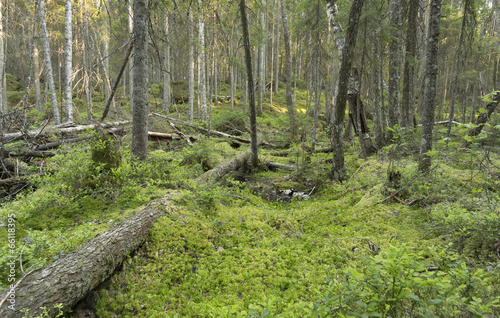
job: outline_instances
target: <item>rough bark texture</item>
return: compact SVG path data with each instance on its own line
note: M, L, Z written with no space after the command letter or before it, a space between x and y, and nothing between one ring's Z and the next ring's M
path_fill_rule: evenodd
M358 24L364 2L363 0L354 0L351 9L349 17L349 21L346 33L346 42L342 52L342 59L340 69L339 79L337 91L337 95L332 116L332 145L335 150L333 152L333 160L332 173L334 178L340 180L345 178L344 152L343 139L343 131L347 93L349 78L349 72L351 68L358 30Z
M343 31L341 26L337 20L338 13L337 0L326 0L326 10L329 22L330 27L330 31L333 35L334 40L338 51L339 51L339 56L342 56L342 52L344 48L345 44L345 39L343 35Z
M401 127L407 127L411 126L413 115L413 106L414 104L412 99L414 73L415 67L416 45L417 19L419 3L419 0L409 0L408 23L407 32L406 47L403 84L403 93L401 105Z
M286 83L286 95L287 107L289 116L291 136L294 137L296 134L295 113L295 109L292 102L292 94L291 90L292 80L292 69L291 54L289 34L285 2L284 0L281 0L281 5L283 26L285 50L285 61Z
M45 67L47 80L49 84L50 94L51 98L54 121L56 125L61 123L55 86L51 61L50 49L48 31L46 25L44 0L39 0L39 16L42 34L42 39L46 64Z
M381 42L380 29L376 28L374 32L373 55L374 53L373 71L374 105L374 116L373 120L374 130L374 137L375 147L378 149L382 149L385 145L384 128L384 124L382 110L382 91L381 56Z
M64 105L66 113L66 122L73 122L72 90L72 0L66 0L65 11L65 30L64 71L65 74L64 79Z
M237 156L231 159L220 164L214 168L206 172L197 178L198 181L204 183L210 183L215 182L221 179L225 175L230 172L237 170L246 164L250 159L252 151L250 147L243 152ZM244 1L245 0L240 0L240 3Z
M193 105L194 99L194 46L193 17L192 10L190 6L188 13L189 25L188 24L189 36L189 43L188 66L188 83L189 87L188 98L188 118L190 122L193 122L194 117L193 113L194 113Z
M124 260L127 256L141 246L145 241L154 222L166 213L174 209L171 199L177 194L173 193L151 204L138 213L109 230L96 236L76 251L56 261L50 265L36 270L25 276L15 289L15 311L9 309L5 303L0 309L0 316L12 318L24 317L24 313L19 311L24 308L29 309L29 316L37 316L42 314L40 307L46 307L52 317L56 315L58 311L53 307L58 304L63 304L64 311L69 309L87 294L110 276ZM10 287L0 291L0 299L3 299L10 291Z
M34 80L35 81L34 85L35 89L35 105L38 109L41 105L41 98L40 77L39 75L40 71L39 58L39 53L38 49L35 45L33 46L34 52L34 73L36 77Z
M249 107L250 125L251 147L250 145L251 153L251 165L256 168L258 161L258 151L257 134L256 115L255 94L253 77L252 68L251 53L250 40L248 19L247 17L245 0L240 0L239 6L242 24L243 34L243 38L245 54L245 58L247 74L247 78L249 97Z
M401 58L402 45L401 34L402 28L401 17L402 5L400 0L391 0L390 26L391 26L390 32L392 37L389 46L389 85L388 116L389 126L392 127L396 126L399 122L400 88ZM389 132L389 139L392 139L392 132Z
M419 168L421 171L425 171L429 169L431 165L431 157L427 154L432 148L432 143L436 98L437 79L438 67L438 55L440 28L441 8L441 0L432 0L431 3L430 19L428 40L426 64L426 71L425 102L423 110L421 146L420 151Z
M148 98L148 74L147 57L148 40L147 25L149 18L149 10L147 4L147 0L134 0L134 39L135 43L134 56L134 82L133 105L133 118L132 141L132 152L139 160L145 160L147 156L147 147L148 115L149 111Z

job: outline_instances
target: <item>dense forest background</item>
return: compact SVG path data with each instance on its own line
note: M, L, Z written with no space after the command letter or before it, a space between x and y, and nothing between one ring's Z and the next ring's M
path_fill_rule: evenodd
M1 0L0 5L0 275L0 315L8 317L52 317L60 315L103 317L332 317L498 317L500 302L500 126L498 118L500 67L500 3L496 0L261 0L217 1L107 0Z

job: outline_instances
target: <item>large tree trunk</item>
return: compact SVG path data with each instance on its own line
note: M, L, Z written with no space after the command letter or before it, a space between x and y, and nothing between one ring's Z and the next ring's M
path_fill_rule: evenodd
M290 124L290 130L292 138L296 135L295 110L293 106L292 99L291 84L292 86L292 69L291 54L289 34L285 1L281 0L281 5L283 25L283 30L285 49L285 61L286 83L286 95L287 107L289 116Z
M20 310L24 308L29 310L29 315L34 317L42 314L42 307L46 307L49 312L49 318L57 315L58 311L55 306L61 303L65 311L82 299L115 271L129 254L133 252L145 242L152 226L156 220L165 214L165 212L174 208L171 199L177 194L173 193L162 199L151 204L138 213L109 230L100 234L85 244L76 251L62 258L47 266L30 272L19 281L15 289L15 306L9 308L10 304L8 298L5 304L0 307L0 316L12 318L26 317ZM0 299L6 298L11 291L10 287L0 291Z
M42 39L46 64L45 67L47 80L49 84L50 94L51 98L54 121L56 125L61 123L55 86L51 61L49 38L46 24L45 13L45 9L44 0L39 0L39 16L42 34Z
M258 154L257 133L256 114L255 95L253 77L252 69L251 52L250 39L248 19L247 17L245 0L240 0L239 4L242 24L243 34L243 38L245 53L245 57L247 73L247 79L249 95L249 106L250 126L251 144L250 148L251 156L251 165L256 168L258 161Z
M374 53L373 69L374 105L374 111L373 126L375 147L378 149L382 149L385 145L384 128L383 114L382 107L382 94L381 59L381 42L380 29L376 28L374 32L373 55Z
M332 146L334 147L332 173L334 178L338 180L345 179L344 147L343 144L343 132L345 112L349 75L352 63L358 30L358 24L364 2L363 0L354 0L350 11L348 27L346 32L345 45L342 51L342 57L339 78L337 93L333 114L332 131ZM328 10L332 5L333 0L328 0L327 13L331 20L331 14Z
M188 16L188 23L189 37L188 42L189 40L188 69L188 87L189 85L188 92L188 118L190 122L193 122L194 116L194 105L193 107L194 99L194 35L193 28L194 24L193 19L192 9L193 8L189 7Z
M431 7L428 41L426 64L426 76L425 99L425 103L423 111L422 130L421 147L420 151L419 168L421 171L425 171L429 169L431 165L431 158L428 154L432 149L435 108L436 91L437 85L438 61L438 55L440 28L441 4L442 6L441 0L431 0Z
M418 14L419 0L409 0L408 22L407 33L404 71L403 86L403 95L401 105L401 127L410 127L411 125L414 112L413 107L414 104L412 99L413 93L413 86L415 65L416 47L417 17Z
M65 11L65 34L64 69L65 73L64 80L65 78L64 89L64 99L65 101L64 105L66 113L66 122L70 123L73 122L72 92L72 0L66 0Z
M132 147L132 152L139 160L145 160L147 156L147 147L148 115L149 111L148 98L148 68L147 66L148 30L149 12L147 0L134 0L134 39L135 43L133 67L134 65L133 112Z
M389 126L393 129L399 122L400 86L401 60L401 49L402 45L401 36L401 30L402 26L401 19L402 5L400 0L391 0L391 11L390 15L391 31L392 38L391 39L389 53L389 89L388 112ZM392 139L393 133L389 130L389 139Z

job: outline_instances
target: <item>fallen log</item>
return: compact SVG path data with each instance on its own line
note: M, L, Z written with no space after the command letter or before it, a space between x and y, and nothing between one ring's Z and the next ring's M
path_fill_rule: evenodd
M496 94L493 99L493 101L487 104L486 108L486 112L484 113L479 114L476 120L476 127L469 130L468 135L470 137L474 137L479 135L487 122L488 122L491 116L495 110L499 103L500 98L500 94ZM462 144L462 148L468 148L472 143L472 141L467 140Z
M188 136L184 136L185 138L174 136L171 134L166 133L154 132L148 131L148 140L151 141L173 140L181 140L187 138L191 144L191 141L195 141L196 139L196 137Z
M313 153L329 153L333 151L333 149L330 145L330 147L322 147L314 149ZM271 155L274 156L284 157L288 156L291 151L290 149L288 150L284 150L272 152Z
M35 150L39 150L39 151L57 148L63 144L68 143L72 143L82 141L90 138L89 136L87 137L80 137L67 139L54 142L47 143L38 145L33 149Z
M10 151L5 151L4 154L5 155L9 157L26 157L45 158L52 157L56 155L56 152L50 151L17 151L14 150ZM65 153L63 152L57 152L60 153Z
M297 170L297 167L293 165L289 165L275 162L271 162L269 161L265 163L268 168L273 171L277 169L282 169L290 171L294 171Z
M37 173L31 175L15 177L0 180L0 186L5 185L13 184L15 183L24 182L34 177L43 175L43 173Z
M46 307L50 317L57 316L58 310L54 307L61 303L64 311L69 309L111 275L120 265L128 255L140 247L146 240L153 223L167 212L172 211L175 207L171 201L178 193L173 192L149 205L136 214L105 232L101 233L77 250L47 266L33 271L24 276L13 290L15 298L10 298L12 291L10 287L0 291L0 317L20 318L26 316L20 309L29 309L29 316L37 316L42 315L42 307Z
M43 134L52 133L60 133L64 134L81 132L89 129L93 129L97 126L95 124L85 125L72 125L71 126L63 125L55 126L46 128ZM2 139L4 143L8 143L13 142L20 139L24 137L34 138L40 135L42 129L25 132L9 133L3 135ZM126 125L132 123L131 121L127 120L126 121L122 121L102 123L97 125L103 128L108 128L122 125Z
M175 121L179 122L183 125L197 130L208 134L209 130L207 129L190 124L180 119L178 119L166 116L156 113L152 113L152 115L162 118L167 119L171 121ZM215 136L233 139L241 142L244 143L250 144L250 139L243 138L241 137L235 136L225 133L213 130L210 130L210 134L217 135ZM271 143L266 142L262 142L261 145L275 149L279 148L277 146Z
M237 156L220 164L214 168L208 171L201 175L197 178L198 182L205 183L209 183L219 181L223 176L232 171L237 170L246 164L250 159L251 153L251 149L249 146L246 150Z

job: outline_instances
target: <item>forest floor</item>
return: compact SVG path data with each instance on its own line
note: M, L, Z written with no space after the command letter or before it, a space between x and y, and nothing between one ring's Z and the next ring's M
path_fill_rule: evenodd
M244 170L231 173L217 183L203 185L196 182L196 177L244 150L248 146L217 138L207 138L181 125L184 133L199 137L191 148L182 141L151 142L149 158L144 163L131 160L129 134L120 141L121 164L108 171L93 162L90 151L97 143L92 140L63 146L60 153L31 169L46 174L33 180L30 188L3 202L0 211L0 222L7 224L8 215L15 213L17 252L23 257L17 275L64 257L92 238L135 213L143 206L175 189L182 191L176 200L177 209L157 221L143 247L129 256L118 271L75 308L75 316L120 317L403 317L500 317L500 159L498 129L494 124L468 149L460 149L467 127L453 127L452 140L446 140L444 127L436 126L432 169L423 175L418 169L419 128L410 134L398 130L399 139L369 158L361 159L358 141L346 142L347 181L339 183L330 179L331 153L312 152L310 141L290 138L283 91L271 104L264 103L264 116L258 118L259 130L265 140L288 148L288 154L262 147L259 154L261 162L271 161L297 166L295 171L279 170L271 171L263 165L254 171ZM237 102L235 111L225 102L214 105L212 129L247 136L248 120ZM306 94L300 90L297 94L299 132L311 132L312 119L306 117ZM0 288L8 285L8 246L2 243L0 255ZM150 131L169 132L169 124L160 118L151 116ZM324 120L319 126L320 146L329 146ZM120 112L127 118L127 107L117 101ZM0 229L0 241L7 241L7 231ZM179 104L174 110L184 115L185 105ZM152 92L152 108L159 106Z

